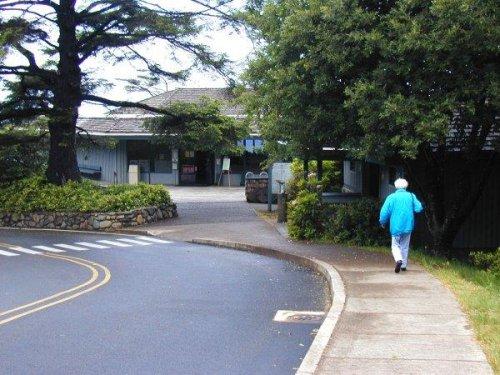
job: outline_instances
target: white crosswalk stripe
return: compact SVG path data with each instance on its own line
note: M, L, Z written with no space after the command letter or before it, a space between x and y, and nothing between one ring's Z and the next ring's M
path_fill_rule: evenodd
M40 245L35 245L37 246L32 246L32 247L37 249L46 251L50 252L59 253L64 253L65 251L66 250L59 249L52 247Z
M89 250L89 249L84 247L71 245L65 244L53 244L53 246L55 246L71 250L82 251Z
M126 238L117 238L116 240L118 241L125 242L133 244L142 245L152 245L152 243L142 241Z
M93 243L87 242L76 242L77 245L80 245L85 246L90 248L101 249L108 249L109 247L110 246L101 245Z
M140 240L149 241L157 243L168 244L172 243L172 241L168 241L159 239L154 237L142 236L136 236L136 238Z
M12 257L10 256L18 256L19 254L8 252L9 251L0 250L0 255Z
M100 240L96 242L103 243L109 245L120 247L131 247L132 245L119 242L115 241L105 240Z
M96 249L108 249L111 247L131 247L134 245L145 246L159 244L169 244L173 241L169 241L147 236L135 236L134 238L122 237L111 240L97 240L94 242L75 242L74 244L58 243L50 246L44 245L33 245L28 248L20 246L7 244L0 244L7 250L0 250L0 255L5 256L17 256L21 253L33 255L42 255L42 251L57 253L63 253L68 250L81 251Z
M24 248L25 247L15 246L9 246L8 249L10 250L33 255L37 255L41 254L40 252Z

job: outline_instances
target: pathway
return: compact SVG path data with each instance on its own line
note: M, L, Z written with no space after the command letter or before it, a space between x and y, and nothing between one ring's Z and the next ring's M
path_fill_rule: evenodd
M274 227L258 218L252 206L245 202L243 188L194 187L186 188L177 187L172 189L172 195L178 206L179 218L165 223L151 225L146 228L152 233L170 239L188 241L197 238L239 242L317 258L330 263L338 270L344 280L347 296L345 308L320 363L318 374L384 374L391 373L414 374L488 374L492 372L465 316L451 292L421 267L410 264L408 272L397 274L393 272L393 261L387 256L341 246L317 245L290 241L281 236Z

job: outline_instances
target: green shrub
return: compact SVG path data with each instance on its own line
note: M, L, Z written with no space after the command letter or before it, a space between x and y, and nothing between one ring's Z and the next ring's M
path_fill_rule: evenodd
M8 184L0 185L0 211L7 212L35 212L39 211L56 212L98 212L125 211L153 205L166 204L171 202L168 190L163 185L149 185L145 184L133 185L114 185L107 187L101 187L88 180L77 182L71 181L62 186L51 184L46 181L44 177L34 176Z
M490 271L495 274L500 275L500 246L496 251L490 252L480 252L482 251L471 252L469 256L473 265L481 269L485 270Z
M319 188L322 191L340 191L342 183L341 182L341 172L339 163L335 161L323 161L323 177L319 182L316 176L317 168L317 162L313 161L309 162L310 172L310 176L307 182L304 178L303 160L298 159L294 159L291 165L292 178L290 180L287 185L287 194L290 200L294 200L300 191L306 189L306 188L310 190Z
M36 142L26 142L30 138L39 136L47 130L46 119L39 118L32 125L17 127L7 125L0 129L0 140L7 140L7 142L1 142L0 151L0 184L2 184L25 178L34 174L39 173L45 169L48 156L48 142L47 138L41 138ZM11 144L9 140L13 142L16 138L20 142L17 144Z
M389 236L384 229L381 228L378 220L379 202L376 200L368 198L363 198L358 200L344 204L334 204L326 205L324 215L326 219L324 226L324 238L339 243L346 243L351 245L364 246L384 245L388 243Z
M291 237L295 239L311 239L316 238L322 234L322 217L323 219L320 195L318 193L306 190L302 190L294 200L289 203L288 208L288 231Z

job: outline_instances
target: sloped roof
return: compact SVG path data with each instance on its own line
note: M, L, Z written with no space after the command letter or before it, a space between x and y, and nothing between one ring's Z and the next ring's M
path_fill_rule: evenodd
M122 118L110 116L106 117L89 117L79 118L78 121L77 126L85 131L95 135L107 135L105 134L114 135L124 135L129 134L131 135L150 134L143 126L145 118L143 117L134 117Z
M77 126L90 134L107 135L147 135L150 133L143 126L144 120L155 115L151 112L143 109L135 108L120 108L109 112L108 115L100 117L79 117ZM228 88L179 88L146 99L139 102L157 108L166 107L177 102L187 102L194 103L199 102L206 97L218 100L222 103L221 108L222 114L233 117L244 117L244 112L243 107L235 102L235 97Z
M174 103L179 102L198 103L205 97L221 101L223 105L221 109L223 114L229 116L240 116L244 115L243 107L240 105L234 102L235 97L228 88L179 88L149 98L141 101L141 103L157 108L166 107ZM110 112L113 114L147 114L151 112L146 110L134 108L121 108Z

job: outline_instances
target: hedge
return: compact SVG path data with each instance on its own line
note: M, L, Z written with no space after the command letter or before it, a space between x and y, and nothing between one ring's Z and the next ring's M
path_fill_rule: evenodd
M101 212L128 211L134 209L163 204L170 204L171 200L169 192L164 186L143 184L133 185L112 185L108 187L102 187L91 181L85 180L78 182L70 181L61 186L48 183L44 177L35 176L13 182L9 184L0 185L0 212L14 212L18 213L37 212Z

